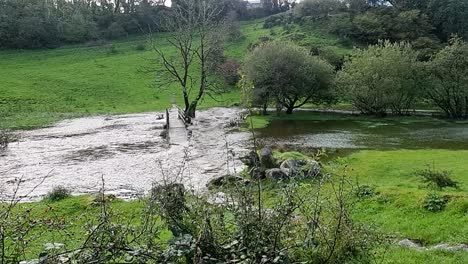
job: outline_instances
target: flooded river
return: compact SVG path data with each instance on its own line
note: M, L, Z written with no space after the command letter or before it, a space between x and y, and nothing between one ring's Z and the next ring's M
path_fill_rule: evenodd
M177 139L168 141L160 136L165 122L160 113L150 113L92 117L66 120L48 128L19 132L19 140L10 144L7 150L0 153L1 198L10 197L20 182L18 196L29 194L29 200L39 199L55 186L64 186L72 190L74 194L96 193L101 187L104 178L106 192L122 198L131 198L149 191L154 182L160 182L165 180L181 182L198 190L205 188L207 182L215 177L241 171L243 166L237 157L247 152L250 140L250 133L229 129L230 120L238 117L242 110L234 108L216 108L200 112L188 133L190 140L185 140L184 128L168 133ZM395 149L468 149L468 124L451 122L430 118L370 119L365 117L319 114L314 115L309 113L306 120L274 120L265 128L257 130L257 136L270 146L282 144L293 148L328 148L344 154L360 149L390 150Z
M72 190L74 194L80 194L96 192L101 188L104 179L106 192L124 198L130 198L148 191L154 181L173 180L182 181L196 189L204 188L207 182L214 177L241 170L243 165L234 156L245 151L244 147L249 137L248 133L230 131L227 124L240 113L240 109L215 108L205 111L200 111L190 134L189 142L169 142L161 136L165 120L157 118L161 113L151 113L92 117L67 120L48 128L22 132L18 134L19 140L10 144L7 150L0 154L0 175L3 198L11 196L20 180L19 196L29 194L29 200L35 200L44 195L55 186L64 186Z
M274 120L265 128L258 130L260 137L279 144L316 148L347 149L374 149L381 150L404 149L452 149L457 150L468 149L468 123L456 123L428 117L423 117L392 119L373 119L362 117L339 115L315 114L315 121L312 113L308 115L309 120Z

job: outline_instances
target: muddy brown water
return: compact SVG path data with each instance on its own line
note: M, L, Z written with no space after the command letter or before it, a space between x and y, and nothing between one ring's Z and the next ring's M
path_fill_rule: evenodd
M48 128L22 132L18 132L19 141L10 144L7 150L0 154L0 179L2 184L1 199L9 199L21 180L18 196L28 195L27 200L36 200L45 195L55 186L64 186L72 190L73 194L81 194L97 192L102 187L102 177L104 180L106 193L114 194L122 198L133 198L148 191L154 182L169 181L182 182L195 189L203 189L208 181L214 177L242 170L242 163L233 155L239 155L244 152L249 139L249 133L230 130L227 126L231 119L239 115L240 109L215 108L205 111L200 111L195 121L190 139L182 144L165 140L160 136L165 121L156 119L160 113L150 113L92 117L66 120Z

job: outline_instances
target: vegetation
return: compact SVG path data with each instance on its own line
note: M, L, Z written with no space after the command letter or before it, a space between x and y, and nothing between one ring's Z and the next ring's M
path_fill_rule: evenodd
M305 0L296 5L288 1L262 0L262 8L250 9L241 0L173 0L170 8L164 5L165 1L128 0L106 1L40 1L0 0L0 49L0 81L0 151L7 148L12 138L9 128L31 128L64 118L100 113L120 113L162 110L174 102L184 105L187 116L193 117L200 107L240 105L240 86L249 106L261 107L266 114L268 106L277 106L278 115L249 116L249 128L266 128L271 120L354 120L380 126L382 117L391 114L386 121L398 123L429 122L444 125L453 122L429 117L398 117L411 114L417 107L439 108L450 119L468 119L468 5L466 1L424 0ZM281 151L262 150L258 157L258 146L253 146L250 167L238 175L227 175L230 184L210 188L207 193L196 193L177 183L155 184L148 195L136 201L125 202L105 193L105 183L98 194L75 197L63 186L54 187L41 202L26 203L16 195L0 204L0 263L14 263L39 257L42 263L237 263L468 263L467 253L433 248L442 243L453 245L467 244L468 210L466 150L343 150L347 154L325 159L324 149L314 154L287 151L287 146L277 146ZM351 107L377 117L316 115L292 112L299 107L321 107L331 102L338 102L334 108ZM408 239L432 250L419 250L398 246L397 241ZM150 40L129 36L139 32L150 33ZM268 15L267 19L241 22L237 20ZM422 166L435 162L440 169L433 167L418 171ZM22 187L22 179L5 182ZM15 49L57 48L53 50L10 50ZM60 48L64 44L82 44ZM254 139L254 144L265 142Z
M286 108L286 114L292 114L293 110L311 102L318 103L331 100L332 95L333 75L333 70L331 65L317 57L314 57L308 54L307 50L287 42L268 42L256 48L245 60L243 67L243 71L245 75L245 81L249 87L245 91L248 95L250 101L255 105L261 106L266 114L267 106L271 103L275 103L278 109Z
M338 85L345 95L345 97L351 100L355 108L364 113L380 115L386 115L388 108L395 114L406 114L413 110L417 99L421 95L419 86L422 82L418 76L420 70L417 61L417 55L408 44L403 43L399 44L393 44L389 42L384 42L374 46L371 46L367 49L356 49L344 64L343 68L338 75Z
M444 111L447 116L451 118L468 118L468 43L465 42L458 38L450 39L450 44L438 53L427 65L429 74L426 92L428 99Z
M45 199L50 200L48 201L54 202L62 200L69 197L71 195L71 191L66 188L62 186L56 186L46 195Z
M459 188L458 184L459 183L455 181L450 177L451 173L447 171L440 171L429 166L426 169L418 172L417 173L428 186L429 187L434 187L441 190L441 189L449 187L458 188Z

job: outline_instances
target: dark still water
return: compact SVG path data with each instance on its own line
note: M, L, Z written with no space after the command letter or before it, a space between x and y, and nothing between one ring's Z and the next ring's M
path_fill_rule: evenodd
M383 150L402 149L453 149L457 150L468 149L468 123L460 123L441 120L433 118L372 119L368 119L364 117L325 115L317 114L315 121L313 116L308 116L308 120L274 120L265 128L257 130L259 137L277 144L315 148L350 149L379 149Z

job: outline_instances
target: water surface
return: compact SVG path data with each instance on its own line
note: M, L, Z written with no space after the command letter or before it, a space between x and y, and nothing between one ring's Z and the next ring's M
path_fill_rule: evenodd
M258 130L260 138L268 139L279 144L294 145L315 148L350 149L371 149L382 150L405 149L448 149L459 150L468 149L468 123L446 121L428 117L392 119L375 119L363 117L316 114L309 114L308 120L289 120L275 119L266 127Z

